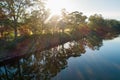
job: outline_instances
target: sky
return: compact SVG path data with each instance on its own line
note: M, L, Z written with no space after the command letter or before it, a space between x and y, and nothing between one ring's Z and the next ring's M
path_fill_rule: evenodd
M115 19L120 20L120 0L48 0L47 5L48 9L49 7L53 13L57 12L55 13L61 12L59 11L63 8L65 8L68 12L77 11L83 12L83 14L87 15L89 17L91 15L95 14L95 13L99 14L103 14L101 15L105 18Z

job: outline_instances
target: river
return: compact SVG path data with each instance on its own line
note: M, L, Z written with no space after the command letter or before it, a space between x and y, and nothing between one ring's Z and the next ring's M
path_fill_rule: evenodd
M5 65L0 67L0 80L7 80L5 79L16 80L20 79L27 80L120 80L120 37L109 39L104 40L96 37L92 38L90 37L86 39L82 39L78 41L74 41L68 42L62 45L40 52L34 53L23 58L18 61L8 64Z

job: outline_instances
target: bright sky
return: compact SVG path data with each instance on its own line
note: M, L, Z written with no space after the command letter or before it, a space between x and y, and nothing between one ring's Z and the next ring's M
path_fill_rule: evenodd
M50 8L53 14L59 14L61 9L63 8L67 8L65 9L69 12L74 11L78 11L82 12L86 15L88 16L96 13L98 14L102 14L104 16L102 17L116 19L120 20L120 0L48 0L47 5L48 8Z

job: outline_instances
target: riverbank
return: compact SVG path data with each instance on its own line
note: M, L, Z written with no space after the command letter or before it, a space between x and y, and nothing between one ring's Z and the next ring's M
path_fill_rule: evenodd
M97 43L102 42L102 39L113 38L118 36L120 34L118 33L109 33L108 35L108 33L103 36L100 35L94 32L88 32L85 34L84 35L79 32L80 31L76 31L72 33L67 34L69 33L60 33L48 34L36 35L22 36L18 37L18 39L14 41L14 40L10 42L5 43L8 45L5 46L4 44L2 48L0 48L0 66L2 65L9 64L7 63L18 61L19 59L32 54L33 53L35 53L50 49L51 48L65 43L68 42L75 40L80 40L85 39L83 40L88 39L85 42L89 44L85 44L94 49L91 45L91 44L98 45L100 45Z
M72 40L71 36L70 35L65 33L60 33L62 34L53 34L55 35L50 34L38 35L24 36L23 38L19 38L23 40L19 40L19 39L15 42L17 42L16 44L12 44L12 41L11 44L13 45L6 46L5 49L0 51L1 52L0 57L0 65L2 65L12 62L14 62L25 56L30 54L33 53L42 51L46 49L50 49L52 47L65 43Z

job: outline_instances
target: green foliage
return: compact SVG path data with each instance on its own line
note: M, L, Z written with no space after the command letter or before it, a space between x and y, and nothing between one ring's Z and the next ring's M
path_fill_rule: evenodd
M92 28L94 29L98 27L102 27L106 26L106 24L104 18L103 19L102 15L98 14L100 15L96 14L93 14L95 15L91 15L89 18L89 21L88 25Z
M107 26L116 31L120 31L120 21L115 20L111 19L113 20L106 20L106 22Z
M84 24L86 19L88 18L84 15L82 14L84 13L76 11L69 14L69 16L70 16L68 21L69 21L70 24L74 25L74 27L76 27L81 24Z
M11 26L14 30L15 39L17 37L18 33L17 31L19 26L19 23L23 22L26 16L26 14L29 14L30 16L30 12L27 11L27 9L30 9L34 7L38 7L42 10L37 10L42 13L44 9L43 10L44 5L42 0L3 0L1 1L0 1L2 6L2 10L6 11L5 12L5 16L6 15L8 19L12 20L12 23L10 23L14 25ZM43 19L42 17L41 21ZM40 5L42 6L39 6Z

